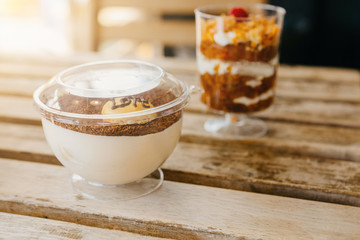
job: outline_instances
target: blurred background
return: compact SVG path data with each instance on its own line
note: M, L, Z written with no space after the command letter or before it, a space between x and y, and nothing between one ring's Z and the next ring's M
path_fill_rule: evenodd
M195 28L193 11L195 7L212 3L242 2L265 2L284 7L287 12L285 19L281 50L280 62L288 64L293 64L355 68L360 68L360 13L360 0L294 0L290 1L282 0L272 0L268 1L256 0L241 1L215 0L72 0L0 0L0 55L23 55L70 56L76 54L89 54L96 52L105 56L110 56L120 58L137 58L145 60L162 57L195 58Z

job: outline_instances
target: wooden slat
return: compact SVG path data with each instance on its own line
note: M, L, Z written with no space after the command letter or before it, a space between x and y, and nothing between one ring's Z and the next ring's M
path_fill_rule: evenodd
M187 113L185 117L181 141L187 142L204 143L208 142L216 145L220 145L224 142L229 145L235 146L244 142L269 148L275 151L283 153L285 152L299 155L346 160L351 161L359 161L360 157L360 138L359 140L360 130L356 129L342 128L336 128L324 126L317 126L305 125L286 123L268 122L269 132L266 137L254 140L243 140L237 141L233 140L229 140L213 137L208 132L204 131L202 126L207 117L200 115ZM18 147L17 141L23 137L29 137L32 135L23 135L28 131L25 125L17 125L4 123L0 123L1 131L0 135L4 137L15 136L15 142L9 142L9 140L5 140L4 145L13 144L14 148ZM39 139L43 140L41 131L37 131L35 135ZM21 135L14 135L18 130L16 129L23 129L18 133ZM30 132L33 127L29 126ZM40 121L35 123L40 125Z
M280 149L285 149L281 146L286 146L287 151L308 154L324 157L332 157L346 160L359 161L356 144L360 141L358 132L359 124L355 116L354 120L343 119L339 120L335 119L329 119L323 120L320 115L312 119L304 113L299 113L299 119L296 118L298 115L294 116L272 112L269 118L284 118L289 121L294 120L295 123L290 123L283 122L279 123L268 121L269 129L268 138L260 139L258 143L266 144L276 139L278 140ZM0 121L24 123L35 125L40 125L40 114L36 111L31 99L18 97L4 96L0 96ZM209 136L202 130L204 121L211 117L210 115L205 116L201 115L194 115L189 114L188 122L185 126L185 130L190 134L198 135L202 141ZM312 121L316 123L316 119L318 124L335 124L346 126L342 128L337 128L330 126L314 125L300 124L302 122L308 122ZM205 107L199 104L199 108L206 110ZM352 124L357 128L347 128ZM266 113L261 115L267 117ZM312 143L321 143L317 145Z
M285 98L289 98L308 99L322 101L344 102L360 103L360 81L356 83L344 81L332 81L334 82L318 80L310 79L291 79L282 77L278 79L276 89L276 95Z
M155 20L153 21L149 21L145 23L141 22L135 22L121 27L117 26L105 27L101 27L99 30L99 42L111 39L115 39L124 38L134 39L144 41L154 41L163 43L168 44L195 45L195 22L177 21L165 21Z
M0 96L0 121L14 122L18 122L39 125L39 113L36 112L34 104L31 98L27 97L11 96Z
M199 120L190 116L191 120L185 118L185 133L172 156L164 163L165 178L172 180L242 190L309 199L360 206L360 188L358 184L360 172L360 162L349 162L311 156L311 148L313 155L324 153L332 157L341 155L344 151L336 152L337 145L331 145L322 149L315 149L316 145L292 143L277 140L237 141L220 141L205 135L200 139L194 139L199 131L195 126ZM0 123L0 157L12 158L30 161L35 161L44 163L59 164L46 142L41 127L6 123ZM360 142L353 150L353 158L360 159ZM292 148L299 152L291 154ZM350 148L346 154L351 155Z
M262 138L250 140L240 140L236 141L232 139L226 139L213 136L204 130L203 126L206 120L210 117L205 115L185 113L182 135L182 141L187 141L203 143L209 142L210 143L221 144L221 142L226 142L226 145L233 144L233 146L243 142L265 146L281 152L293 153L299 155L319 157L339 159L354 161L360 161L360 129L334 127L291 123L271 121L267 121L268 128L268 132L266 136Z
M102 55L90 53L86 53L67 56L58 56L54 57L44 56L26 56L0 55L0 76L4 74L8 75L20 73L32 76L36 71L42 67L44 69L38 74L51 73L45 76L49 77L56 73L56 68L60 69L87 62L105 60L118 59L118 56L114 55ZM297 66L281 65L279 69L278 77L293 80L302 80L315 81L320 80L323 82L342 83L346 82L356 84L359 86L360 80L360 72L355 69L324 67L302 66ZM197 65L194 59L158 58L150 60L150 61L160 65L168 71L176 73L184 73L197 74ZM30 68L32 67L38 68L35 70Z
M74 194L70 184L67 170L59 166L22 162L11 160L0 160L0 211L67 221L104 228L117 229L148 235L180 239L189 238L196 239L200 238L211 239L301 239L329 239L334 238L341 239L360 238L360 212L359 208L259 194L164 181L162 188L148 196L129 201L107 201L107 202L84 199ZM21 178L18 177L21 172Z
M322 115L310 116L311 112L288 113L276 112L275 110L270 113L264 113L260 116L270 119L284 119L290 122L280 122L281 124L275 122L269 121L269 132L268 137L258 141L258 142L266 145L267 142L271 142L276 138L279 143L279 147L286 146L287 151L304 152L304 154L316 154L323 157L331 157L355 161L359 160L357 150L356 143L360 142L358 130L360 123L357 118L355 110L360 111L360 109L351 108L351 103L349 109L344 108L345 104L338 104L339 107L337 111L329 112L330 116L328 116L336 119L328 119ZM24 123L35 125L40 125L40 115L35 109L32 99L19 97L5 96L0 96L0 121ZM201 138L201 142L209 136L202 130L204 121L211 117L211 115L194 115L189 114L188 120L189 124L185 124L185 131L189 129L188 133L193 133ZM192 110L194 109L198 112L207 111L203 104L191 104L188 109ZM347 110L351 113L335 116L336 113L341 114L340 110ZM322 126L325 125L334 125L345 126L341 128L335 128L331 126ZM319 110L331 109L331 104L330 107L323 104L324 108ZM306 125L307 122L318 123L315 125ZM311 145L314 143L320 143L320 145ZM338 120L334 117L342 117ZM305 121L305 125L300 123ZM194 127L198 130L194 132ZM355 144L355 148L351 145ZM294 110L288 107L289 110ZM355 128L348 128L351 126Z
M99 8L107 7L112 6L127 6L134 7L143 8L149 11L163 12L178 13L193 13L194 9L200 6L212 4L219 4L234 3L234 0L220 0L222 1L216 0L183 0L180 5L179 2L175 0L154 0L150 2L145 0L134 0L130 1L122 0L99 0ZM238 0L237 2L238 4L245 3L253 3L266 2L263 0Z
M15 78L10 78L0 77L0 95L18 96L25 97L31 97L36 89L36 88L45 83L49 79L39 78L31 79L22 77L22 78L17 77Z
M85 226L72 223L26 216L6 213L0 213L0 239L14 240L17 239L26 239L49 240L51 239L66 240L83 239L81 240L92 239L107 239L111 240L116 239L135 239L154 240L160 238L151 237L122 231Z
M288 98L278 96L275 100L275 102L268 110L253 115L265 119L272 120L293 122L324 125L349 127L354 128L360 128L360 123L359 119L360 113L360 105L356 102L343 102L319 101L310 99ZM199 101L191 101L186 108L186 111L198 113L211 113L207 107Z
M54 74L58 73L63 70L63 67L51 66L44 67L44 66L39 65L33 66L35 65L22 65L5 63L1 63L0 66L0 76L3 77L15 76L19 77L36 78L49 78L49 76L53 76Z
M330 82L315 80L317 81L304 79L298 80L283 78L279 78L277 85L277 96L293 99L308 99L318 101L348 102L353 103L360 103L360 88L357 83L347 82ZM7 95L27 96L31 97L36 88L51 78L34 78L9 76L7 77L0 77L0 94ZM175 76L185 81L190 85L191 84L198 85L198 77L194 74L188 74L180 72L175 74Z
M288 98L279 96L276 100L274 105L268 110L256 115L266 119L299 122L317 124L321 124L359 128L360 124L359 118L360 114L360 106L358 102L354 101L345 102L321 101L310 99ZM8 96L0 96L0 104L1 114L0 119L4 119L18 121L29 121L33 122L39 117L33 109L32 99L23 97L23 98ZM199 96L194 96L186 109L188 111L200 113L210 113L207 107L199 101ZM26 93L29 94L29 90L25 90ZM12 109L8 107L12 105Z
M99 23L96 36L100 43L107 40L128 38L143 41L151 41L162 44L177 45L186 45L195 46L195 21L177 20L179 21L166 20L162 21L161 19L162 14L179 14L194 15L194 9L199 6L207 4L211 4L211 2L220 3L224 3L219 1L185 1L180 4L175 1L156 0L151 2L139 0L141 1L99 1L97 10L98 14L103 8L121 6L134 7L143 10L143 21L136 21L123 26L103 26ZM249 0L241 2L261 2L254 0ZM228 0L224 2L229 2Z
M70 16L71 22L70 26L72 31L73 47L76 51L82 52L89 51L97 51L98 43L98 22L97 18L98 10L98 0L94 0L80 1L70 0L69 2Z
M323 101L337 101L360 102L360 76L357 70L325 68L299 67L280 66L279 79L277 89L277 95L281 97L292 98L296 99L301 98ZM27 59L21 60L10 59L10 62L14 61L15 63L0 63L1 91L4 85L11 91L19 92L23 90L18 89L18 84L24 83L25 79L30 79L34 80L43 79L50 79L51 76L70 66L90 61L97 58L89 56L85 58L78 57L78 60L67 61L66 59L61 59L55 62L50 59L36 60L30 59L27 63ZM158 64L172 72L181 79L185 80L190 84L198 84L198 78L194 67L194 63L190 61L191 64L180 61L169 60L158 60ZM8 84L4 81L9 78ZM29 94L29 90L23 89ZM12 83L13 89L11 89L11 82ZM32 83L26 83L28 86ZM34 86L30 89L36 89ZM46 66L50 63L53 65ZM39 85L35 82L34 85Z
M24 66L43 66L44 68L53 67L61 67L63 68L72 66L87 62L94 61L98 61L110 58L112 56L106 56L108 57L103 56L98 53L87 52L85 53L79 53L71 55L61 55L56 57L43 54L36 55L14 54L9 55L3 54L0 57L0 64L8 64L17 65L20 69ZM1 71L6 71L6 68L1 67Z
M276 90L276 95L283 98L296 99L306 99L318 101L343 102L356 103L360 103L360 77L358 81L353 81L349 77L348 81L329 81L321 79L292 78L284 77L280 76L277 81ZM194 85L198 86L200 84L198 75L193 73L184 73L181 71L176 71L174 74L176 77L185 81L190 85Z
M360 83L360 74L359 70L354 69L336 68L327 67L305 66L285 66L279 69L279 76L288 78L299 79L321 79L322 81L341 82L352 82L358 84Z
M267 111L258 114L256 115L268 119L307 123L349 127L360 128L360 123L359 119L360 113L360 107L359 103L334 102L316 101L309 99L288 99L280 97L275 99L275 104Z

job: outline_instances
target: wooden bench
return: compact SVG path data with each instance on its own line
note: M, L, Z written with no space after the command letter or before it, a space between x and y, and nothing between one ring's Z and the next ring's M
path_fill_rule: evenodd
M43 134L39 115L33 107L32 92L54 74L68 66L101 58L95 55L89 58L78 57L57 59L41 58L0 58L0 213L0 237L24 238L49 236L55 239L124 238L154 239L161 237L176 239L360 239L360 227L360 76L357 70L295 66L280 66L276 102L271 110L256 115L265 120L270 131L264 138L249 140L222 139L210 135L203 130L202 123L212 115L199 101L198 96L194 96L186 109L182 135L176 150L163 166L166 181L160 190L145 197L129 201L111 201L107 202L85 199L73 192L69 178L69 172L57 161L46 142ZM173 59L159 59L157 63L189 83L197 83L196 65L192 62Z
M144 0L129 1L123 0L99 0L79 1L71 0L71 6L75 50L80 51L98 51L102 44L110 40L123 39L129 39L137 41L137 43L148 42L155 46L157 53L157 57L164 55L163 46L195 46L195 34L194 9L203 5L225 3L223 4L235 2L231 0L185 0L180 2L175 0L154 0L150 1ZM265 2L264 0L242 0L237 3L254 3ZM115 14L115 18L126 15L123 19L110 21L111 15Z

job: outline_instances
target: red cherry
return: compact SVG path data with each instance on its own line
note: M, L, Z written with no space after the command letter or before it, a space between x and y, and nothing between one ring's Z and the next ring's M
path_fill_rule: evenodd
M229 11L228 15L233 15L238 18L244 18L248 17L248 13L242 8L239 7L235 7L233 8Z

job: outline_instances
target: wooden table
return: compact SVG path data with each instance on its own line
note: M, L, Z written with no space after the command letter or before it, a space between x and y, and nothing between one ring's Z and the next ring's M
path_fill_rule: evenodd
M194 96L185 113L182 137L175 151L163 166L166 180L161 189L145 197L128 201L98 201L85 199L73 192L67 170L60 165L47 144L42 131L39 114L33 109L32 92L57 72L69 66L100 58L98 56L65 58L0 58L0 239L154 239L158 237L181 239L360 239L360 79L358 71L352 70L327 68L282 66L280 69L276 102L271 110L257 115L268 123L269 131L266 137L252 140L235 140L213 137L204 131L202 125L211 115L199 101L198 96ZM197 81L196 66L194 62L175 60L159 60L158 64L191 84Z

